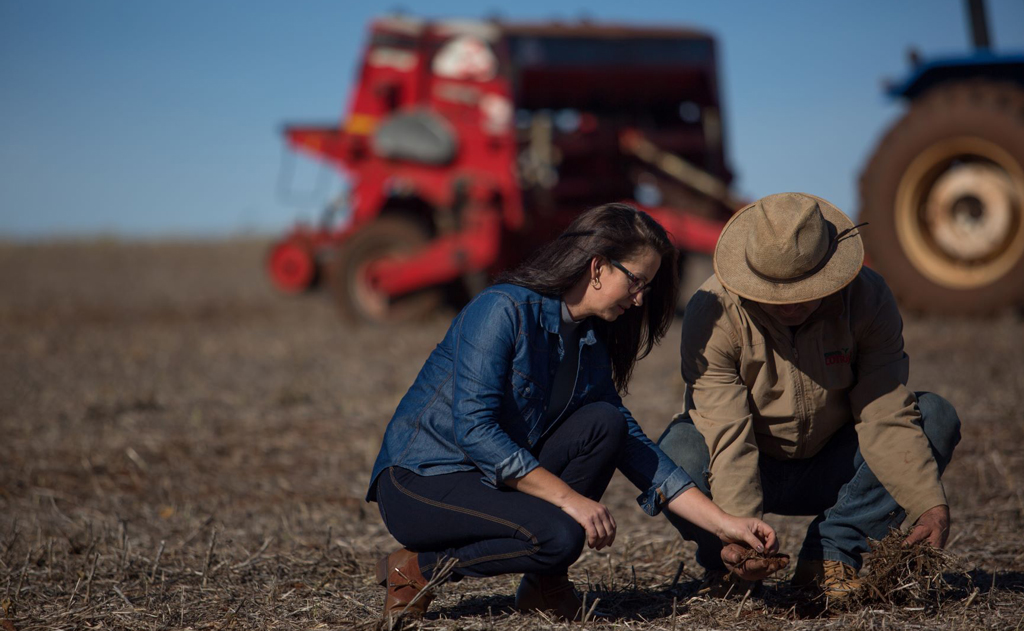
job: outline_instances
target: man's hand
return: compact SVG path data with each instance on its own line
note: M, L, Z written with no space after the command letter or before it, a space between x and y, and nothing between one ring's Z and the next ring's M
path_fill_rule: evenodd
M721 560L731 572L741 579L749 581L760 580L788 566L789 556L773 554L763 555L755 553L752 549L744 545L733 543L729 543L723 546L721 553Z
M905 545L912 545L924 541L933 546L940 549L945 547L948 537L950 525L950 515L948 505L938 505L924 512L919 518L905 541Z

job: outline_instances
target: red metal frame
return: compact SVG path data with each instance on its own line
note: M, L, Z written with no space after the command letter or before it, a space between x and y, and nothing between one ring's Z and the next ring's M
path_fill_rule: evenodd
M294 292L313 280L319 251L338 247L383 212L388 212L390 201L413 198L426 207L456 218L451 227L441 226L428 246L406 257L379 259L366 266L368 285L390 297L448 282L468 272L494 271L498 264L514 264L525 252L502 248L512 233L517 243L531 242L517 170L518 143L513 120L513 77L507 42L497 26L477 25L476 30L443 23L427 23L399 18L384 18L371 25L370 41L347 114L339 127L288 126L284 133L292 149L335 165L348 175L351 183L349 222L342 226L296 227L274 250L267 263L276 286ZM373 150L373 133L391 115L419 108L428 110L442 117L457 140L457 150L449 164L433 165L383 158ZM693 216L673 207L645 208L669 232L680 249L710 253L724 222ZM463 72L438 72L437 64L443 48L462 36L468 47L489 48L497 65L491 73L484 64ZM633 37L648 36L656 31L574 26L558 32L570 36ZM505 33L550 35L560 27L542 26L506 28ZM554 222L564 224L583 208L559 208ZM585 111L581 134L593 130L597 119ZM701 73L684 68L677 75L699 84ZM566 92L548 79L545 89ZM667 30L662 36L679 36L682 31ZM712 71L710 93L717 95ZM573 73L588 77L585 67Z

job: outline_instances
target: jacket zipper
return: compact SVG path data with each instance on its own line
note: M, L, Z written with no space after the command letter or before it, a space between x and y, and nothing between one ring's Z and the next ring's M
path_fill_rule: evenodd
M797 438L797 446L794 456L801 459L804 451L805 441L801 439L807 434L809 419L806 411L805 398L805 385L803 381L803 375L799 365L799 352L797 346L797 334L794 330L791 345L794 359L793 366L794 380L797 392L795 414L799 414L797 421L799 432Z

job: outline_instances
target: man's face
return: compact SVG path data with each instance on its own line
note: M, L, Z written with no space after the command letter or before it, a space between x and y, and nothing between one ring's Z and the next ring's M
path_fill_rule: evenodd
M822 303L822 299L818 299L806 302L776 305L778 304L772 304L758 303L759 307L767 314L777 322L785 326L797 326L803 324Z

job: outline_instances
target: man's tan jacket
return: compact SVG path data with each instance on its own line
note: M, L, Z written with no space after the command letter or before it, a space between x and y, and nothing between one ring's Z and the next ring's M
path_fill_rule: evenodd
M881 276L865 267L849 286L825 299L817 311L795 331L772 320L759 306L724 289L715 276L706 281L686 307L681 348L682 372L686 387L685 410L707 442L710 453L710 483L714 501L725 511L738 516L762 516L762 493L758 464L760 455L783 460L811 458L844 425L855 422L861 452L868 466L914 523L925 510L947 503L929 443L921 428L916 398L907 387L909 360L904 351L901 318L894 299Z

